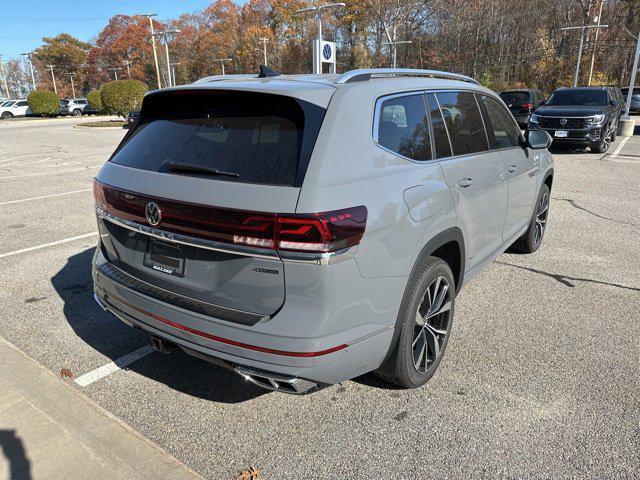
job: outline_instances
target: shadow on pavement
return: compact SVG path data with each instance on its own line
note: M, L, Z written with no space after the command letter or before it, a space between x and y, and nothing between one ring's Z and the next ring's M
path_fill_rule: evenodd
M8 471L9 475L8 479L12 480L18 478L18 476L22 479L28 480L32 478L31 473L31 467L29 459L27 458L25 449L22 441L15 430L4 430L0 429L0 448L8 461L9 465Z
M68 258L66 264L51 280L56 291L64 302L64 314L69 324L80 338L97 351L113 360L120 357L149 343L150 338L147 333L130 327L97 306L93 298L93 283L91 273L91 265L94 249L92 248ZM223 368L189 355L177 349L168 354L154 353L131 364L127 368L180 392L208 400L225 403L237 403L249 400L268 392L242 380L238 375Z

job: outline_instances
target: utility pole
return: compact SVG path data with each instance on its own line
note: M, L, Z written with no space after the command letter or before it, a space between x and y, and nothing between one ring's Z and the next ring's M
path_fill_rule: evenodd
M582 53L583 45L584 43L585 31L590 28L600 29L601 28L608 28L608 25L596 25L588 25L569 27L565 27L560 29L561 31L576 30L581 30L579 47L577 61L574 76L573 87L577 87Z
M147 14L141 15L149 18L152 43L156 73L157 79L158 89L162 88L160 78L160 73L157 53L156 46L154 30L153 21L152 17L158 16L154 13L149 13L151 14Z
M629 85L629 89L627 95L626 105L625 110L625 116L627 120L631 120L629 116L630 112L631 99L633 94L638 68L638 64L640 56L640 31L637 37L637 41L633 64Z
M318 33L318 46L314 63L316 67L314 74L322 74L322 53L321 49L322 39L322 12L326 9L345 7L345 3L332 3L295 10L294 15L310 12L315 12L317 21Z
M32 86L34 91L37 89L35 79L32 61L31 56L32 52L28 52L26 53L21 53L22 56L26 56L27 59L29 63L31 76L32 82Z
M49 68L50 68L52 79L54 91L57 95L57 89L55 80L54 71L53 72L54 65L50 64L46 66Z
M388 42L383 42L382 45L389 45L392 47L393 65L393 69L397 68L397 45L402 44L410 44L413 42L409 40L401 41L397 41L396 30L396 26L394 23L393 30L393 37L392 41Z
M114 67L106 69L113 72L115 77L115 81L118 81L118 76L117 71L122 70L122 68L118 67Z
M77 97L76 96L74 84L74 82L73 77L77 74L71 73L67 73L67 74L70 78L72 90L73 98Z
M261 37L260 39L263 43L264 64L266 66L268 66L267 59L267 44L268 38L266 37Z
M175 62L170 64L171 65L172 75L172 80L173 86L176 86L176 79L175 66L179 66L180 64L180 62Z
M219 58L217 59L213 59L214 62L219 62L221 63L222 73L223 77L225 74L225 69L224 62L231 61L233 60L230 58Z
M180 30L176 29L171 30L167 30L153 34L156 36L163 37L165 44L165 49L167 68L168 81L167 82L167 88L172 86L172 82L171 78L172 78L170 61L168 43L169 45L169 39L168 35L173 34L180 33Z
M4 65L2 59L2 55L0 55L0 74L2 74L5 91L6 91L7 99L10 99L10 94L8 86L7 78L6 73L4 69Z
M130 66L132 62L131 61L127 59L122 62L126 65L128 78L131 78L130 70Z
M603 11L604 0L600 0L599 12L597 17L595 20L597 23L597 27L595 33L594 40L592 48L589 75L588 79L587 86L590 86L591 84L593 73L595 58L595 51L598 39L599 27L601 25L602 9Z

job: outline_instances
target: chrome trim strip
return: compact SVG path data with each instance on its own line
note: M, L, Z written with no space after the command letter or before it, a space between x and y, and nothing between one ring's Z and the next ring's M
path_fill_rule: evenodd
M195 247L221 252L260 258L271 259L278 259L279 257L275 250L271 250L223 243L184 235L165 231L143 225L117 217L95 206L96 214L101 218L124 228L160 239Z
M330 265L339 263L355 257L359 246L354 246L333 252L321 253L314 253L287 251L279 250L280 257L284 262L307 263L322 265Z

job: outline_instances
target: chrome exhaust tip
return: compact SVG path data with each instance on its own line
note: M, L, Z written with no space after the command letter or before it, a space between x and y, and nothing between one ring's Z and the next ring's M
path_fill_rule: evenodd
M300 395L305 393L317 387L318 383L295 377L289 377L281 375L258 371L245 367L238 366L234 368L234 371L246 380L262 388L284 393Z

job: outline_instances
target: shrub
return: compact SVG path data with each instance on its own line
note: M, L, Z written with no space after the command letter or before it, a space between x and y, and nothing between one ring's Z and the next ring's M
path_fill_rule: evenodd
M101 95L101 89L97 89L92 91L87 94L87 99L91 107L97 111L102 113L103 107Z
M107 113L114 114L124 117L132 110L139 110L141 106L143 97L148 89L145 84L137 80L121 80L108 83L102 87L101 93L102 107Z
M60 109L60 97L54 92L47 90L35 90L28 95L27 100L31 113L38 115L54 115L59 113Z

